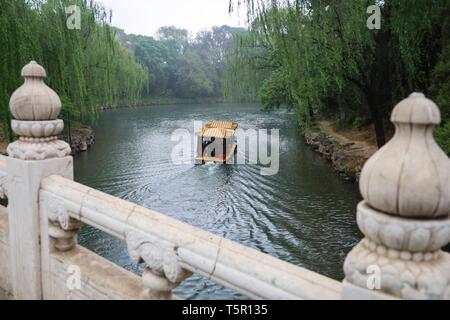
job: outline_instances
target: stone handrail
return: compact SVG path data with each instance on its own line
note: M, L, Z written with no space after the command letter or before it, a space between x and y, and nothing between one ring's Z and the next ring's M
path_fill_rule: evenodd
M47 213L51 221L57 222L62 228L69 225L71 219L81 221L126 241L131 256L136 262L143 260L147 266L143 279L145 286L154 291L159 291L161 297L169 297L171 289L193 273L197 273L249 297L259 299L339 299L341 295L341 284L337 281L282 261L252 249L196 228L161 214L119 199L58 176L51 176L42 181L40 195L41 209Z

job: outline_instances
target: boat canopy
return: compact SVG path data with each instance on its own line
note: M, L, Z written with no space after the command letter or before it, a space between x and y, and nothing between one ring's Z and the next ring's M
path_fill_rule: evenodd
M195 134L197 135L195 136L199 136L207 138L211 138L228 139L232 138L234 135L234 130L230 129L220 128L203 128Z
M204 128L196 132L196 136L207 138L229 139L233 137L238 126L237 122L217 121L209 121Z
M236 122L218 121L210 121L206 124L206 128L221 128L226 129L235 130L238 128L238 124Z

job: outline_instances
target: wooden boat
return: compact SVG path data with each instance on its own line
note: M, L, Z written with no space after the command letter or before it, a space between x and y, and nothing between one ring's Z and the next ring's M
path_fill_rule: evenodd
M195 164L204 164L207 162L213 162L225 164L233 157L237 150L237 145L235 142L235 132L238 127L237 122L215 121L211 121L206 124L207 125L196 133L197 139L197 155L195 159Z

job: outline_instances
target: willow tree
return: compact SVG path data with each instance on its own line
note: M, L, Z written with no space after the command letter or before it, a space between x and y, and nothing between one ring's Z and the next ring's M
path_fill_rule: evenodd
M9 118L8 105L9 95L21 84L20 69L31 60L35 60L46 68L49 76L47 81L60 96L63 103L63 116L69 116L84 122L91 122L95 120L97 113L96 105L105 104L113 105L125 97L129 100L136 99L148 79L148 73L115 38L114 32L109 25L110 13L93 1L79 0L27 0L5 0L0 2L0 42L2 49L0 53L0 102L1 118L5 128L9 128ZM77 5L81 13L81 29L72 29L67 27L68 14L65 9L73 5Z
M7 135L11 137L11 131L9 127L10 117L8 106L9 96L18 86L21 82L19 69L27 62L34 58L39 59L41 56L38 41L38 37L31 37L31 29L38 27L38 21L37 16L24 1L0 1L0 43L1 47L0 54L0 107L1 117L5 125Z
M258 92L260 88L260 84L264 82L269 76L275 66L267 65L261 59L267 61L267 48L264 41L260 41L258 33L253 33L241 31L233 37L233 41L226 55L226 66L222 78L222 91L225 99L231 100L250 101L256 101L258 96Z
M432 72L430 91L436 102L439 106L441 110L443 122L441 126L435 130L435 135L436 139L447 153L450 156L450 34L448 31L450 28L450 4L446 9L444 22L442 23L441 28L442 35L441 40L438 44L442 49L442 53L438 56L438 61Z
M349 113L358 113L358 107L364 113L368 113L375 128L378 146L385 144L384 123L393 104L408 93L414 90L428 92L431 72L440 50L436 42L442 35L440 27L448 1L444 0L421 0L413 1L391 0L375 2L380 8L382 19L381 30L372 30L367 27L368 14L366 9L375 1L326 0L246 0L251 28L251 32L260 34L268 49L268 57L280 66L272 70L274 77L281 78L290 93L285 96L293 101L303 121L307 123L313 113L331 111L344 117Z

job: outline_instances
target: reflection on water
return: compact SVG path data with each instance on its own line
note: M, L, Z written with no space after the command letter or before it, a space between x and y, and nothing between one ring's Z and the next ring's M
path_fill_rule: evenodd
M75 163L76 180L87 185L170 216L279 258L339 280L343 278L342 266L345 256L361 237L356 224L355 211L357 203L360 199L356 184L343 181L333 173L326 161L305 146L297 129L294 115L284 110L269 113L261 112L259 105L224 104L220 105L198 105L154 106L145 108L116 110L102 113L96 132L96 145L87 153L77 156ZM177 143L170 140L174 129L185 128L194 131L193 121L215 120L236 120L242 129L280 129L280 168L278 174L271 176L262 176L258 165L224 165L208 164L200 167L189 164L176 165L171 162L172 147ZM90 227L84 227L80 238L82 244L103 256L130 270L140 272L141 268L130 261L124 243ZM192 299L212 299L241 298L241 296L198 276L193 276L184 282L175 292L181 296Z

